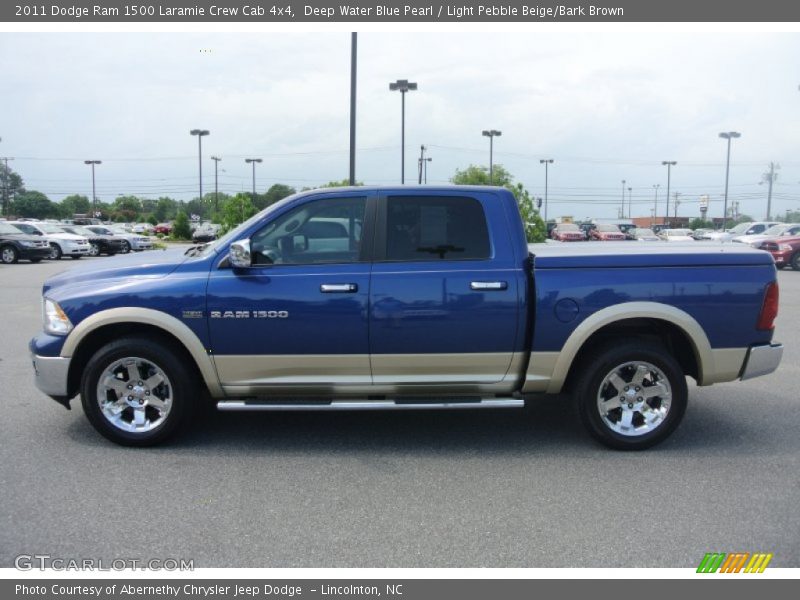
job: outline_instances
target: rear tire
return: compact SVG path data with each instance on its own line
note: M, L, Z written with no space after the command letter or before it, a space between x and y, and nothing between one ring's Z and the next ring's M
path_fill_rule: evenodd
M121 253L126 254L130 252L131 251L131 247L130 243L126 240L123 240L122 246Z
M662 442L676 429L683 417L687 404L688 393L685 375L675 359L662 344L641 341L605 344L593 350L589 359L578 367L579 373L574 392L583 424L593 437L610 448L621 450L642 450Z
M796 252L791 258L790 263L791 261L791 266L793 270L800 271L800 252Z
M0 258L3 264L13 264L17 262L19 258L19 254L16 248L10 245L5 245L0 250Z
M196 376L182 361L180 350L161 340L147 337L127 337L107 344L95 353L84 370L81 385L81 402L87 418L98 432L111 441L124 446L150 446L158 444L173 436L189 416L198 398Z

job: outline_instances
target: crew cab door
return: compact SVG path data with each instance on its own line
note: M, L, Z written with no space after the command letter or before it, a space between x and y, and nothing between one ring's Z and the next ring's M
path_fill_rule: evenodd
M211 272L208 288L208 319L211 347L220 381L227 393L241 395L280 391L305 395L329 394L342 387L367 386L371 383L368 332L368 310L370 271L369 259L374 219L374 194L336 192L312 196L274 216L250 237L253 266L245 269L221 268Z
M422 190L385 194L379 200L370 299L370 343L374 384L424 393L445 390L449 393L480 390L481 386L503 381L519 349L520 297L521 269L515 268L505 212L498 198L490 193L467 194L463 191L426 193Z

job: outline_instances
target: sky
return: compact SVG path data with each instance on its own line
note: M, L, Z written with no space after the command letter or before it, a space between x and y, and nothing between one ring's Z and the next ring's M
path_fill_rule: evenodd
M781 164L773 194L773 216L800 207L800 33L577 32L359 33L358 46L357 180L371 185L400 184L401 94L389 91L389 82L407 78L420 86L406 96L406 184L415 185L420 144L428 146L428 183L447 184L457 169L489 163L489 140L480 134L485 128L503 131L494 144L494 157L536 196L545 197L544 158L552 158L547 185L548 217L607 218L619 216L623 187L632 187L633 216L649 216L658 201L658 215L663 214L668 171L661 161L678 161L671 171L670 194L679 193L681 216L699 216L699 197L710 195L709 216L721 216L725 177L726 144L718 132L735 130L743 135L732 143L729 202L739 201L740 212L765 218L767 185L758 185L770 162ZM197 127L211 131L203 140L203 192L214 190L214 155L220 157L219 190L228 193L252 190L252 170L245 157L263 158L255 172L259 192L276 183L307 188L348 177L350 34L342 32L64 33L0 33L0 56L5 57L0 80L0 155L15 158L9 165L23 176L27 189L40 190L56 201L74 192L91 196L91 172L84 159L103 160L96 172L98 198L107 202L122 194L191 200L198 190L198 146L189 131Z

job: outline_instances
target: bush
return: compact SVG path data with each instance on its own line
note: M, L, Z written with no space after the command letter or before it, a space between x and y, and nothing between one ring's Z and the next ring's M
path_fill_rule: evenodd
M171 234L171 238L178 240L191 240L192 235L189 223L188 217L184 211L179 211L176 216Z

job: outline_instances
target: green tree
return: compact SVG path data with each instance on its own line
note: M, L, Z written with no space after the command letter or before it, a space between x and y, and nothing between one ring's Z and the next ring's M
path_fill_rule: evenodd
M221 220L222 228L222 232L226 232L233 228L255 214L257 211L251 199L251 194L247 193L240 193L235 196L226 200L222 208L222 216Z
M284 198L296 193L295 188L282 184L274 184L269 188L265 194L257 194L254 204L259 211L265 208Z
M122 215L124 221L138 221L142 210L142 205L141 201L138 197L131 195L123 195L116 198L114 202L114 210L116 214L115 219Z
M350 187L349 178L347 178L337 181L331 181L318 187L322 188L343 187ZM357 186L364 186L363 182L358 182L358 181L354 184Z
M42 219L58 216L59 212L58 206L49 200L45 194L34 190L30 190L20 194L15 198L12 211L19 217L24 217Z
M462 185L492 185L505 187L514 194L525 229L528 243L544 242L546 238L546 226L542 219L530 193L521 183L514 183L514 177L501 165L493 165L491 183L488 167L471 165L463 170L456 170L455 174L451 179L452 183Z
M91 211L91 203L88 196L74 194L63 198L59 204L62 218L71 218L76 214L81 214L88 215Z
M175 218L177 210L177 202L171 198L167 197L161 197L156 201L156 205L153 213L157 221L160 222Z
M6 168L6 161L0 161L0 198L6 202L2 205L3 214L8 214L13 198L25 192L23 181L21 176L10 167Z
M715 227L711 221L704 220L701 218L696 218L689 221L688 227L693 230L700 229L712 229Z
M186 240L191 239L191 231L187 214L182 210L178 211L173 224L173 228L171 233L171 237L181 240Z

